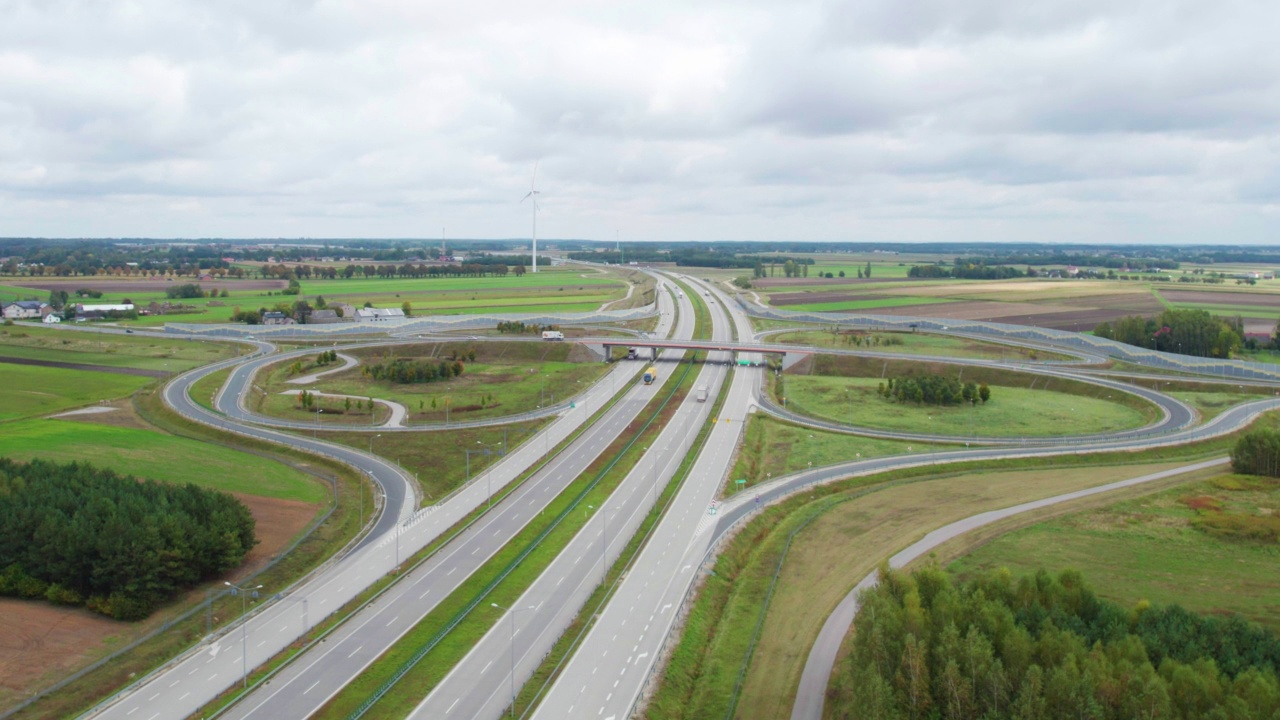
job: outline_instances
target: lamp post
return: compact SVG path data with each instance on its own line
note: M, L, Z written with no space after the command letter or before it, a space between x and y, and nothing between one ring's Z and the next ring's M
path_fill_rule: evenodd
M607 510L603 506L600 510L600 514L602 522L602 585L604 585L607 579L607 547L608 543L607 534L607 521L606 516ZM588 509L594 509L594 506L588 505Z
M532 605L518 608L506 608L496 603L491 603L492 607L508 612L511 618L510 641L511 671L511 716L515 717L516 696L514 686L514 650L515 614L523 610L533 610L537 607Z
M255 591L264 587L260 584L253 587L240 587L228 581L224 581L224 584L232 589L234 594L239 593L242 599L242 686L247 689L247 593L251 591Z

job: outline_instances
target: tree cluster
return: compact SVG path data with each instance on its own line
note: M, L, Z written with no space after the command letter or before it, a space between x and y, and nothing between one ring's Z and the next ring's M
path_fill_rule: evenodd
M382 363L364 366L362 374L375 380L383 380L403 384L415 384L449 380L462 375L464 371L464 364L459 360L434 362L430 361L406 359L393 359Z
M886 399L900 403L907 403L941 405L975 404L980 401L985 404L991 397L990 387L984 383L980 385L972 382L961 383L957 378L935 374L928 375L915 375L899 378L889 378L886 383L880 383L878 390L879 394Z
M254 521L247 508L233 496L191 485L178 486L137 479L83 463L59 464L38 460L24 464L0 457L0 594L28 598L42 597L59 604L80 605L121 620L135 620L145 617L160 603L180 591L239 565L256 542Z
M1007 571L993 572L961 585L933 567L908 575L882 568L880 585L863 596L852 653L837 671L832 694L833 718L961 718L1016 719L1088 718L1098 720L1141 718L1275 718L1280 712L1280 637L1235 617L1201 617L1176 606L1154 608L1142 601L1131 612L1096 596L1077 572L1067 571L1054 578L1044 572L1014 581Z
M1230 453L1233 470L1237 473L1273 477L1280 477L1280 432L1267 429L1259 429L1248 432L1237 440Z
M501 321L497 323L496 329L499 333L508 334L539 334L544 331L551 330L557 330L559 326L553 325L527 324L520 321Z
M1216 317L1204 310L1186 309L1168 309L1155 318L1132 316L1109 322L1100 323L1094 330L1095 336L1153 350L1202 357L1229 358L1242 344L1243 322L1239 317L1228 319Z
M322 351L316 358L314 362L315 366L324 366L338 361L338 356L335 349L332 349L327 351Z

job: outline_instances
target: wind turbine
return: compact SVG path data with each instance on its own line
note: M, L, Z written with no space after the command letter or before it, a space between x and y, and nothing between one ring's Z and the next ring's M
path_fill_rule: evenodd
M532 212L533 216L532 225L532 272L536 274L537 270L537 250L536 233L537 197L540 193L536 188L536 174L538 162L535 162L531 184L531 189L521 200L521 204L527 199L532 199Z

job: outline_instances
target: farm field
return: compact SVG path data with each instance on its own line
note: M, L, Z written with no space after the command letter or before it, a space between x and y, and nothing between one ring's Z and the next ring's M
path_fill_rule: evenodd
M0 422L48 414L86 405L95 404L126 396L153 381L150 377L115 373L9 364L2 364L0 368L6 381L0 391ZM6 425L6 429L12 431L12 426Z
M857 582L892 554L920 538L924 531L983 511L1174 467L1177 463L1122 466L962 473L906 479L875 485L868 479L853 480L777 505L742 530L708 575L648 715L652 720L691 720L724 715L785 541L800 524L816 516L813 522L795 536L780 572L742 688L734 717L759 720L788 716L807 654L828 614Z
M784 381L788 409L817 417L876 429L961 436L1038 437L1105 432L1139 427L1145 422L1142 414L1135 409L1102 399L1053 391L993 385L991 401L974 407L902 404L884 399L876 391L882 379L809 375L788 375Z
M1275 571L1280 549L1275 539L1280 532L1280 519L1274 514L1280 505L1280 480L1231 475L1224 476L1059 517L1003 534L950 564L949 570L964 577L985 568L1006 567L1017 575L1043 567L1051 573L1070 568L1081 570L1099 595L1130 607L1142 599L1158 604L1178 603L1194 611L1206 613L1236 613L1280 631L1280 575ZM1271 527L1271 539L1240 537L1250 523ZM1199 525L1215 518L1220 525Z
M1166 307L1152 292L1148 283L1112 281L1016 280L1000 281L931 281L885 282L856 281L844 289L833 286L762 288L761 292L768 291L768 303L784 310L807 309L817 311L860 311L878 314L1011 323L1077 331L1089 331L1100 322L1134 314L1156 314Z
M167 372L179 372L233 356L242 350L236 343L172 339L108 334L46 327L21 323L10 327L0 327L0 356L4 356L113 367L126 367Z
M464 341L354 350L350 354L361 359L362 366L324 377L310 386L288 384L290 364L275 364L259 375L258 385L267 393L253 398L263 412L292 419L315 420L315 413L301 411L295 398L278 394L303 387L322 392L390 400L404 405L409 412L408 422L445 422L447 402L449 420L458 422L517 414L572 397L604 374L608 366L587 356L587 350L569 343L545 343L541 341L468 343ZM446 381L406 384L375 380L363 374L363 367L393 359L424 359L434 363L457 356L464 364L464 375ZM318 400L324 415L347 413L346 402L336 398ZM476 360L469 360L471 349L476 351ZM308 366L296 377L313 371Z
M768 341L854 350L862 349L879 352L928 355L962 358L1025 360L1059 359L1063 356L1044 351L1037 351L1023 347L984 342L968 338L922 333L858 332L844 331L836 334L826 330L812 329L778 334L767 337Z
M361 307L367 301L378 307L399 307L409 301L416 314L450 314L492 312L577 312L594 310L607 303L623 299L627 292L627 282L615 275L576 268L554 268L521 276L462 278L360 278L325 280L300 279L301 293L296 296L280 295L287 283L281 280L256 279L199 281L189 278L175 278L171 281L104 277L64 278L9 278L14 294L44 296L52 289L66 290L74 296L75 289L86 288L103 291L102 298L82 300L91 303L117 303L127 299L140 306L165 301L165 289L192 282L207 290L228 291L229 297L172 300L194 307L194 312L139 317L136 321L120 321L137 326L158 326L168 322L228 322L236 306L251 310L304 299L312 303L318 294L330 302L347 302Z

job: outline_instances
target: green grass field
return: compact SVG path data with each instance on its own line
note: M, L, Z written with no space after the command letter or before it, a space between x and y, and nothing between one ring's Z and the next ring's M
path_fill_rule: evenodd
M0 364L0 370L4 377L4 387L0 389L0 422L45 415L72 408L93 404L126 396L153 381L153 378L112 373L7 364Z
M990 402L973 407L902 404L886 400L877 394L878 378L852 378L809 375L789 375L784 378L788 409L826 419L878 429L963 436L1037 437L1105 432L1140 427L1144 421L1142 414L1124 405L1081 395L992 385Z
M236 355L242 347L233 343L118 335L44 327L24 324L0 328L0 355L75 363L178 372Z
M190 483L218 490L315 503L324 503L332 492L308 476L284 464L221 446L142 429L68 420L35 419L4 424L0 439L0 455L22 460L37 458L61 462L80 461L111 468L120 473L172 483Z
M1240 540L1212 535L1194 526L1201 513L1192 507L1220 504L1223 511L1263 519L1272 518L1280 504L1280 480L1226 476L1065 516L1006 533L950 565L949 570L964 576L991 567L1007 567L1016 574L1029 573L1043 567L1053 574L1068 568L1080 569L1100 596L1129 606L1143 599L1159 604L1176 603L1201 613L1237 612L1280 631L1280 573L1276 572L1280 549L1276 542Z
M1198 410L1206 420L1210 419L1231 407L1244 402L1260 399L1261 395L1255 394L1220 392L1204 392L1170 391L1168 394L1187 403Z

